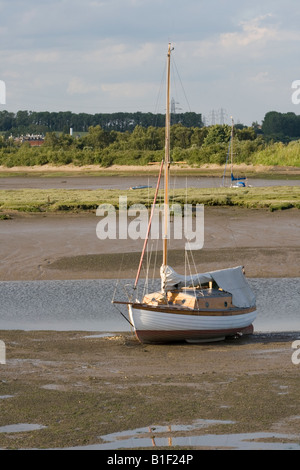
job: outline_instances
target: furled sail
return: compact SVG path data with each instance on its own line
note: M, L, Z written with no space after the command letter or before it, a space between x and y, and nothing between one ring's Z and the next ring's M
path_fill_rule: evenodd
M162 285L164 290L174 290L174 288L179 288L191 286L197 286L211 281L215 281L221 289L232 294L232 302L234 306L239 307L246 308L255 306L256 300L255 295L249 285L243 273L243 267L239 267L231 268L187 276L181 275L175 272L175 270L169 266L162 266L160 274L161 274Z

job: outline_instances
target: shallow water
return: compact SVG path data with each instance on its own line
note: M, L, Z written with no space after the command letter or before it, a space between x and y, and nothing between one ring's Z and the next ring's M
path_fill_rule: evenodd
M214 424L224 425L232 423L231 421L205 420L199 420L189 425L154 426L147 428L140 428L107 435L100 437L105 443L86 446L73 448L73 449L94 450L130 449L139 448L153 448L162 446L171 448L192 447L192 448L203 447L224 448L238 450L300 450L299 436L284 434L263 432L236 434L205 434L195 435L194 432L205 429ZM284 439L291 441L289 442L279 442ZM186 435L179 435L184 432Z
M108 450L148 448L153 450L157 447L179 448L184 447L198 448L205 447L240 450L300 450L299 436L290 434L261 432L252 433L230 434L197 434L197 432L206 431L210 426L232 424L232 421L209 420L199 419L191 424L183 425L174 424L161 426L151 426L113 433L108 435L100 436L102 443L84 446L71 447L64 450ZM20 423L0 427L0 433L14 433L36 431L46 428L42 425L26 423ZM284 440L288 442L281 442Z
M157 176L138 175L138 179L133 176L114 176L96 177L92 176L86 177L18 177L0 178L0 189L19 189L23 188L44 189L100 189L128 189L137 185L145 185L155 188L157 183ZM204 188L219 187L223 184L223 173L218 177L214 177L188 176L188 187ZM268 179L248 178L248 185L255 187L261 187L289 185L290 186L300 185L300 180L276 179L272 180ZM186 188L187 184L187 180L186 176L174 176L171 184L172 188ZM225 177L225 184L230 186L230 177Z
M46 427L41 425L36 424L22 423L18 423L20 424L16 424L4 426L0 427L0 433L9 433L28 432L43 429Z
M125 331L130 331L130 324L120 315L119 310L127 316L125 306L119 305L118 309L111 302L118 282L114 280L71 280L67 281L8 281L0 282L0 329L45 330L69 331L74 330L106 332ZM300 331L300 278L286 278L282 279L249 279L249 282L257 297L257 318L254 323L255 331L262 332ZM116 300L125 300L124 287L128 284L132 285L132 280L119 281ZM152 285L155 290L158 286Z

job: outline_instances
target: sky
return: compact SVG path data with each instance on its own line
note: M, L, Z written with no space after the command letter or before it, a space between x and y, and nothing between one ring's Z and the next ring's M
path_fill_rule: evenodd
M75 113L152 112L165 112L164 81L168 43L172 42L172 96L176 104L176 112L201 112L208 124L230 122L230 117L243 124L261 123L266 113L271 111L300 113L300 105L292 102L292 83L300 78L300 4L295 0L123 0L0 0L0 80L6 84L6 102L0 105L0 109L15 112L19 110L38 111L70 111Z

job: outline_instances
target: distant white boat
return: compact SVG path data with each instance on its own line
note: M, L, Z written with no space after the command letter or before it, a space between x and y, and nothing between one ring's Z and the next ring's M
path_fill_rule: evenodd
M155 205L162 172L164 167L164 206L165 210L164 221L163 252L163 259L160 271L161 283L161 290L144 295L141 299L132 296L126 301L112 301L117 304L127 304L130 322L138 339L142 342L159 343L171 342L184 340L188 342L210 341L221 340L229 336L253 333L253 322L256 317L256 299L244 275L242 266L210 272L184 276L177 273L168 264L168 219L167 214L169 201L168 192L170 157L170 64L172 47L169 43L167 58L167 100L165 146L165 156L161 166L152 211ZM134 286L134 293L137 286L147 242L146 237ZM150 217L148 235L151 227L151 215Z
M129 188L132 190L143 189L152 188L152 186L144 185L138 185L140 186L135 186Z

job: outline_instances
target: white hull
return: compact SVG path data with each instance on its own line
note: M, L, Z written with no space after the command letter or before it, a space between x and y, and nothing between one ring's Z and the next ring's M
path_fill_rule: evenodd
M253 330L252 324L256 317L256 312L249 309L244 309L245 311L238 314L219 315L214 312L214 315L196 314L187 314L167 313L157 310L148 310L135 308L129 305L129 314L130 320L134 327L137 337L143 342L162 342L198 340L210 340L223 339L227 336L231 336L240 333L242 334L251 333Z

